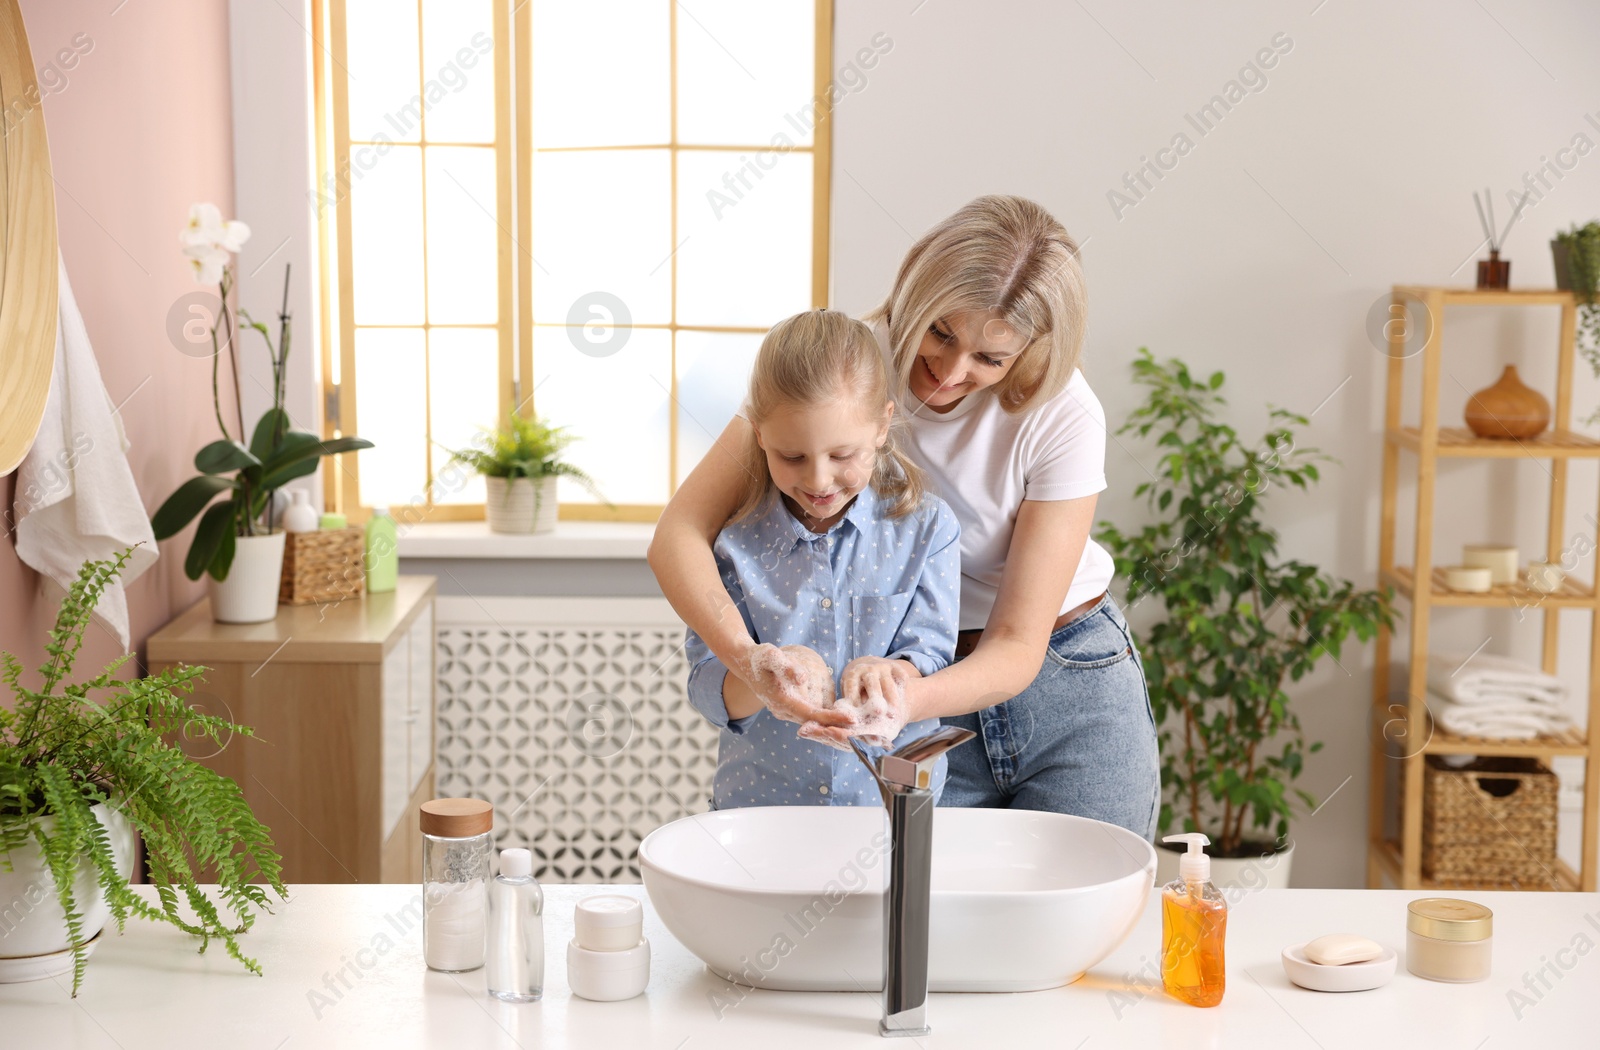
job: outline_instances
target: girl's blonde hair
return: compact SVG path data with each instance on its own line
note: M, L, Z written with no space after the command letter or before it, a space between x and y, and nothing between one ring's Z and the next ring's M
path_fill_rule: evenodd
M849 397L864 413L876 418L890 401L888 374L875 338L868 326L839 311L818 309L786 318L765 335L752 370L745 412L750 423L757 428L781 407L825 404ZM885 444L877 452L870 483L880 497L892 501L887 515L897 519L916 509L923 497L926 483L922 471L902 452L900 434L905 424L898 414L892 416ZM745 457L745 482L738 507L728 523L738 522L765 507L776 492L765 453L752 436Z
M1086 292L1075 240L1043 207L1023 197L980 196L928 231L907 253L888 299L866 319L887 322L895 372L904 391L924 334L934 322L960 312L996 312L1019 333L1025 345L1012 367L993 389L1005 411L1015 413L1061 392L1080 361L1086 315Z

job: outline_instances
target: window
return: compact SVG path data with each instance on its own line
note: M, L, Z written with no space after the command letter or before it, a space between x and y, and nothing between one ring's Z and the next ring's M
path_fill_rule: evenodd
M737 408L760 337L774 320L827 302L829 0L524 0L322 0L317 15L319 183L314 193L325 257L323 367L330 433L354 432L376 443L331 473L341 508L414 505L436 519L482 517L483 480L445 469L448 453L517 410L569 428L578 437L565 456L594 477L612 507L563 478L561 517L651 520Z

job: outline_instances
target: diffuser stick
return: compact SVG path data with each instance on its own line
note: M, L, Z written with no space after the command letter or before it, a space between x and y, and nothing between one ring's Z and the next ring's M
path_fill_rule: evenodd
M1490 246L1492 251L1498 251L1498 246L1493 240L1493 232L1495 228L1493 201L1490 188L1486 187L1484 193L1484 197L1488 213L1488 225L1491 242Z
M1497 250L1502 246L1509 231L1518 219L1532 191L1526 191L1518 202L1505 228L1501 233L1497 243L1492 246Z
M1480 225L1485 234L1485 240L1493 246L1493 232L1489 225L1482 202L1476 190L1473 194L1475 207L1480 219Z

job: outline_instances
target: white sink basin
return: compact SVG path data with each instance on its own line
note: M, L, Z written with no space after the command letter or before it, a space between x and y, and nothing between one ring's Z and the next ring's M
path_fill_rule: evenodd
M889 819L881 807L793 807L738 808L686 817L652 831L638 848L644 883L654 908L672 934L719 975L742 984L772 989L873 991L882 988L882 921ZM1151 844L1123 828L1086 818L1022 810L939 808L934 823L929 979L932 991L1026 991L1069 984L1115 949L1137 922L1152 886L1157 857Z

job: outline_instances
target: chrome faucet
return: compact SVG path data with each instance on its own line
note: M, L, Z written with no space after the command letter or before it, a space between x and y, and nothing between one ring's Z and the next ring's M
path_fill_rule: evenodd
M881 1036L920 1036L931 1032L926 1020L934 800L931 784L937 759L950 749L975 737L975 732L948 725L875 759L857 738L850 738L856 754L872 773L889 814L891 830L890 876L884 906L884 1009L879 1028Z

